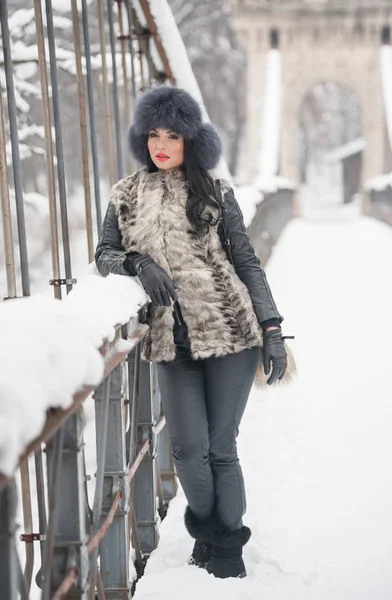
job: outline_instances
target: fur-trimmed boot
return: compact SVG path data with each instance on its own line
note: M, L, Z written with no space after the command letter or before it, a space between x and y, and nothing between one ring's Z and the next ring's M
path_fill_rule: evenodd
M211 558L211 543L207 541L196 540L194 546L191 557L190 558L188 564L196 566L200 568L206 568L207 564Z
M219 523L213 533L211 551L211 558L207 564L206 568L209 573L219 578L227 578L231 577L238 578L242 578L246 576L246 570L242 555L243 546L249 541L251 535L251 531L248 527L244 526L236 530L229 530Z
M189 534L196 540L194 546L193 551L188 564L198 566L196 567L205 568L211 557L211 552L210 531L212 524L211 518L203 520L198 518L192 511L188 505L185 512L184 520L186 528Z
M248 527L244 526L236 530L230 530L221 523L220 519L216 515L203 520L197 518L188 505L186 509L184 519L186 528L188 532L196 541L193 553L189 563L206 568L209 573L221 578L235 577L236 578L242 578L246 576L246 571L242 556L242 548L249 540L251 535L251 531Z

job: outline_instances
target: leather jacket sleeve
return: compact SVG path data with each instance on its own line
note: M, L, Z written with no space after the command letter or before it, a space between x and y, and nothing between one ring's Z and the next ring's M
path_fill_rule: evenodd
M259 324L264 326L267 324L279 324L283 321L283 317L279 312L276 305L264 271L260 265L260 261L256 255L246 230L240 208L235 198L233 190L231 188L224 196L226 209L223 215L223 218L227 236L230 241L231 253L236 273L243 283L247 286Z
M95 261L97 268L101 275L105 277L110 273L130 276L137 276L132 265L132 259L136 258L139 254L135 252L126 253L122 244L122 236L118 224L118 219L114 205L110 201L103 223L101 236L98 243L95 254Z

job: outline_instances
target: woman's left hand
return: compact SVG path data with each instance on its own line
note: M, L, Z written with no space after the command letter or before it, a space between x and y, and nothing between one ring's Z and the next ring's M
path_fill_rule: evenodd
M277 380L282 379L287 367L287 355L282 336L282 332L280 327L263 330L263 359L265 376L269 374L271 369L271 362L272 364L272 372L266 383L270 385Z

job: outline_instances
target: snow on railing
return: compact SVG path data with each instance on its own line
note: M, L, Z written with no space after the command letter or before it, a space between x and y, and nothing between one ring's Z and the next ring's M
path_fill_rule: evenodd
M100 350L105 343L115 341L116 326L128 323L133 318L136 324L137 310L146 300L146 295L133 279L117 275L110 275L105 279L95 273L91 264L90 272L63 301L37 296L8 301L0 305L0 365L0 473L7 477L12 476L25 449L40 433L44 425L49 408L68 408L72 403L74 395L85 387L95 388L103 379L105 362ZM126 350L126 342L122 340L121 351ZM133 347L129 343L128 350Z
M392 47L389 45L382 45L380 49L380 58L381 80L385 115L389 142L392 148Z
M379 175L365 182L365 189L368 191L383 191L389 188L392 189L392 173L385 174Z
M326 163L333 164L355 155L361 152L365 149L366 145L366 140L362 137L351 141L333 150L326 155L324 159Z

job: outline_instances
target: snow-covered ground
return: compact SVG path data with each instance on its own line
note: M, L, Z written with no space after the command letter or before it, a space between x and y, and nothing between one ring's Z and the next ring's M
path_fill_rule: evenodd
M148 562L145 575L137 585L136 600L213 600L223 597L227 600L390 600L392 596L392 475L390 464L392 453L392 377L390 343L392 332L392 270L389 265L392 254L392 229L369 218L357 216L353 207L335 207L321 220L293 220L285 230L268 265L267 273L280 309L285 316L285 333L297 335L293 344L300 373L295 383L285 389L252 392L240 433L239 450L247 486L248 509L245 521L254 533L244 552L249 576L243 580L219 580L194 567L186 566L192 544L181 521L186 501L181 493L172 501L168 516L162 524L160 545Z

